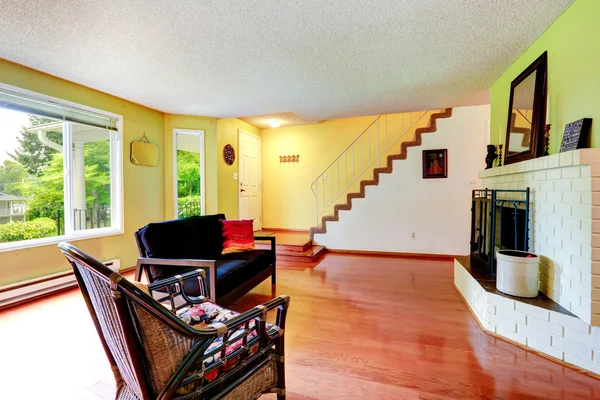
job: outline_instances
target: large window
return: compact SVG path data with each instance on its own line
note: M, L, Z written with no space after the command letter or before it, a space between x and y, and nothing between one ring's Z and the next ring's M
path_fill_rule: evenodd
M89 237L118 233L122 232L122 208L120 116L0 85L0 250L29 246L72 238Z

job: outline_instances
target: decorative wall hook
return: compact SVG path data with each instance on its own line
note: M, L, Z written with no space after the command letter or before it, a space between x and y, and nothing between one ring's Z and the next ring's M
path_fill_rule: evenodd
M287 156L279 156L280 160L280 163L299 162L299 155L291 155Z

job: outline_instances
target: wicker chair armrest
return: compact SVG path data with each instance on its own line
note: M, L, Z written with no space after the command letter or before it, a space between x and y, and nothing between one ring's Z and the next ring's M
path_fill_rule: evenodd
M258 305L249 310L222 324L218 324L222 327L224 325L227 330L232 330L249 321L254 319L258 324L260 334L269 340L273 340L282 335L285 324L286 313L289 306L290 299L289 296L282 295L260 305ZM266 320L267 312L276 308L278 309L277 324L281 329L276 335L270 335L266 328ZM216 329L219 330L219 326L212 326Z
M216 283L217 279L216 272L216 260L186 259L171 259L157 258L139 257L137 261L135 279L140 280L142 272L145 266L155 265L156 266L160 265L161 266L193 267L205 270L208 274L210 284L209 297L212 302L216 302Z
M148 285L148 288L151 293L154 291L162 289L168 289L168 298L172 294L179 295L184 302L186 306L191 306L194 304L199 304L208 301L208 298L204 296L188 296L185 292L184 281L191 279L197 279L202 286L204 293L208 293L208 289L206 283L206 272L202 269L198 269L198 270L153 282ZM174 285L178 285L178 290L175 294L170 288Z

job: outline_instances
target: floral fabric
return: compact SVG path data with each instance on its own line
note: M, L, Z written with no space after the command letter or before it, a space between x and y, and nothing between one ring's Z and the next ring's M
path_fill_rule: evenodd
M239 313L219 306L209 302L204 302L187 309L178 315L185 323L197 329L202 329L215 322L219 322L224 323L239 315ZM218 362L221 358L221 351L204 360L204 367L207 368ZM229 345L226 349L226 356L228 356L243 345L243 337L239 340ZM208 348L205 353L209 353L223 345L223 335L213 341ZM240 336L245 332L245 325L241 324L238 329L234 331L230 331L229 342ZM235 367L239 361L239 356L228 360L223 369L226 372ZM219 375L219 368L209 371L205 376L205 380L211 382ZM250 320L249 327L252 331L248 336L248 342L257 336L256 330L252 330L255 326L255 320ZM256 353L258 349L258 343L255 343L250 350L249 356ZM268 327L273 326L268 323Z

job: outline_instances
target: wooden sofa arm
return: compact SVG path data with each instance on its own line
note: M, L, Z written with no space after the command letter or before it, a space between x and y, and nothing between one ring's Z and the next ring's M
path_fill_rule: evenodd
M204 270L208 273L209 281L209 298L212 302L216 302L216 284L217 280L216 271L216 260L179 259L169 259L155 258L139 257L137 261L135 277L135 280L140 281L143 270L152 265L159 266L157 265L163 266L192 267L197 269L199 268ZM146 276L150 276L148 272Z
M257 235L259 236L254 236L254 240L265 241L269 241L271 246L270 250L274 252L275 255L276 251L276 240L275 236L265 236Z

